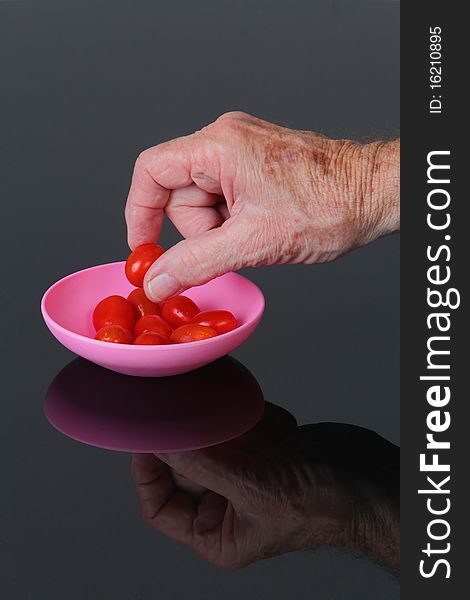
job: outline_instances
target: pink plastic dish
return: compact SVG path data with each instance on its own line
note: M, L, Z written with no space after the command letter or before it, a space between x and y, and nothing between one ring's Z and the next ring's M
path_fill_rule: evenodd
M237 329L213 338L191 343L156 346L140 346L106 343L94 339L95 333L92 322L92 312L97 303L107 296L115 294L126 297L134 287L126 280L123 261L89 268L72 274L58 281L47 290L42 299L41 308L46 325L59 342L73 352L99 365L122 374L146 377L169 376L188 372L211 362L232 351L243 343L253 333L261 319L264 308L264 297L259 288L243 276L233 273L226 274L203 285L186 290L185 294L196 302L201 310L224 309L231 311L239 323Z

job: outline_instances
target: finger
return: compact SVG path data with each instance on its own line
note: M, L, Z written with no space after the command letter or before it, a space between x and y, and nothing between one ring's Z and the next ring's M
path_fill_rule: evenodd
M170 219L184 238L192 237L199 234L216 228L222 225L224 219L216 206L212 207L201 207L195 208L191 207L181 206L167 209L167 214Z
M150 454L136 454L132 456L131 467L131 475L136 487L141 508L141 511L145 519L151 518L167 500L174 490L174 485L169 474L168 467L154 456Z
M163 219L163 212L168 202L171 190L187 187L193 183L192 172L196 181L201 182L200 187L210 192L219 192L220 188L217 155L208 158L208 139L198 133L158 145L141 153L136 162L126 205L125 213L128 230L128 241L132 249L143 243L156 241L160 233ZM206 183L213 181L213 186Z
M237 495L238 483L246 478L253 460L247 453L229 444L222 444L213 448L179 453L156 454L156 456L175 471L191 481L230 500L235 499Z
M171 190L162 185L149 174L149 157L144 153L138 157L135 165L125 209L125 213L128 235L128 244L132 250L141 244L158 241L163 221L164 209L169 199ZM184 173L180 173L180 178L184 184L187 179Z
M229 219L222 226L187 239L180 242L163 254L150 268L146 274L144 281L144 286L147 296L155 301L160 301L177 294L193 286L202 284L218 276L252 264L254 257L250 255L249 246L250 230L244 228L238 220Z
M186 187L172 191L165 210L166 214L184 237L188 237L196 235L215 228L221 225L225 220L219 211L219 207L226 203L224 199L219 195L210 193L199 188L195 183Z
M182 475L173 470L172 471L172 476L176 486L180 489L186 492L194 498L199 498L204 495L207 490L203 487L191 481Z
M151 525L157 530L178 542L191 545L193 537L193 523L197 515L196 504L191 496L178 489L175 484L168 466L153 455L144 455L138 454L132 456L131 474L135 484L143 517Z
M198 514L194 522L193 527L194 531L197 536L210 532L214 532L223 522L228 502L227 499L220 495L210 491L206 491L199 501L198 508Z

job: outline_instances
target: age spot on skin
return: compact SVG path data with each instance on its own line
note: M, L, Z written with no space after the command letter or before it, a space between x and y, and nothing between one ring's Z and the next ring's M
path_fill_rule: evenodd
M296 151L292 150L288 150L284 153L284 157L287 163L294 163L296 162L298 158L298 154Z
M268 170L268 174L274 177L276 173L276 171L273 165L269 165L267 169Z
M281 164L294 165L298 163L305 162L312 163L317 166L323 175L330 175L330 168L331 158L329 154L320 149L313 147L304 145L300 145L296 148L284 141L280 140L270 140L264 144L264 163L268 165Z
M278 140L270 140L264 144L264 160L265 164L267 164L283 162L283 155L287 152L293 152L289 148L288 144L282 141Z
M330 155L323 151L316 148L312 148L309 154L311 161L315 163L320 169L323 175L330 175L332 174L330 169L331 159Z

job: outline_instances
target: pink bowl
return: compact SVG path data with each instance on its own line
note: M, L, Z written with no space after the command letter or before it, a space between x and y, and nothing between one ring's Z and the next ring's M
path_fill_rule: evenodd
M201 310L226 309L233 313L240 325L237 329L213 338L191 343L157 346L140 346L107 343L94 339L95 332L92 322L92 312L97 303L107 296L115 294L126 297L134 287L126 280L123 261L89 268L72 274L58 281L47 290L42 299L41 308L46 325L59 342L73 352L101 366L123 374L147 377L169 376L187 372L207 364L237 348L253 333L262 316L264 308L264 297L259 288L243 276L235 273L229 273L200 286L192 288L184 293L197 303Z

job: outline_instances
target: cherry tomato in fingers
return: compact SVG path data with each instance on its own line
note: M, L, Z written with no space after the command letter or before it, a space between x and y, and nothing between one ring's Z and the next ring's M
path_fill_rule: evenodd
M175 328L188 323L200 312L198 307L190 298L180 295L169 299L162 304L162 316L171 326Z
M161 311L159 305L155 303L148 299L144 292L143 288L137 288L130 293L127 299L133 306L136 320L144 316L149 315L161 315Z
M119 325L106 325L99 329L94 338L101 341L119 344L132 344L134 339L133 335L131 331Z
M148 331L137 336L134 340L134 344L139 345L162 345L167 343L166 339L156 333Z
M134 310L132 304L122 296L114 295L106 298L99 302L96 306L93 313L93 323L96 331L107 325L119 325L129 330L133 329L135 318Z
M197 324L187 324L179 327L173 331L170 337L170 343L182 343L193 342L211 338L218 335L216 330L212 328Z
M151 265L164 253L164 249L161 246L151 243L141 245L134 249L127 259L125 267L125 273L127 278L131 284L137 287L143 287L144 276Z
M136 323L134 327L134 334L138 336L143 333L150 332L155 333L168 340L172 332L171 328L166 321L157 315L147 315L140 318Z
M210 311L203 311L199 313L191 319L191 323L194 323L210 327L216 330L219 335L233 330L237 327L237 322L233 314L226 310L212 310Z

